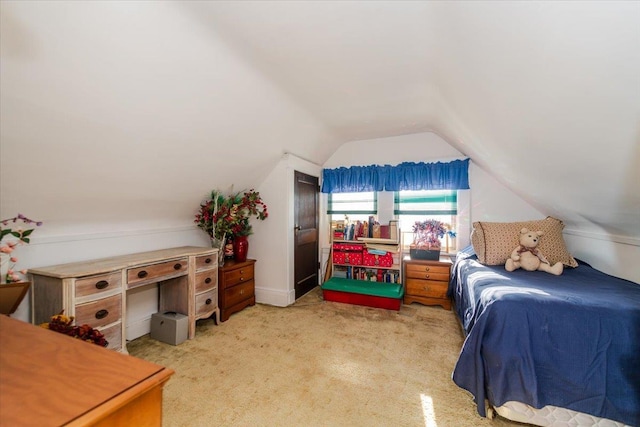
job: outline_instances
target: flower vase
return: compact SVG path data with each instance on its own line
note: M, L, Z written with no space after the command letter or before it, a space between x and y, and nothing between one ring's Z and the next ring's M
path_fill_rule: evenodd
M220 267L224 265L225 257L225 243L226 239L223 239L211 238L211 242L212 248L214 248L218 250L218 266L221 266Z
M8 272L10 259L10 254L0 253L0 284L2 284L6 283L6 277Z
M234 247L234 257L236 262L245 262L247 258L248 251L249 245L247 236L236 236L233 243Z

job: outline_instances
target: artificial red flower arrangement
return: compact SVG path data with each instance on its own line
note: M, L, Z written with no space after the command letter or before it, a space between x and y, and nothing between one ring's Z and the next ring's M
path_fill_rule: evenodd
M252 227L249 221L252 216L261 221L268 217L267 207L258 192L252 189L248 191L227 195L217 190L212 191L210 198L201 203L199 210L193 221L213 239L224 241L226 237L247 236L252 233Z
M74 326L73 323L75 319L74 316L65 316L64 311L51 317L51 321L47 323L43 323L39 326L57 332L85 341L104 347L108 347L108 342L102 333L86 324L79 326Z

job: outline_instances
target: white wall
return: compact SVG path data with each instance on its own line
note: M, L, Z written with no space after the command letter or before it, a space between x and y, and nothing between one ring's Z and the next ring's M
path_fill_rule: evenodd
M397 164L404 161L425 162L442 161L466 157L435 133L429 132L402 136L349 142L340 147L324 165L325 169L345 166L379 164ZM492 171L486 171L472 161L470 165L469 175L471 191L470 204L468 208L461 208L460 214L469 217L469 222L480 221L519 221L544 218L549 215L535 208L501 183L492 175ZM579 230L566 228L564 234L565 241L570 252L576 257L607 273L640 283L640 270L637 266L637 261L640 257L640 240L628 237L610 236L605 233L589 233ZM327 233L321 233L324 263L328 254L329 239ZM459 246L464 246L464 230L459 231ZM326 195L323 195L323 210L326 211Z
M402 136L349 142L340 147L325 164L324 168L346 167L356 165L387 164L394 165L405 161L418 162L433 162L464 158L464 154L455 149L437 134L430 132ZM469 206L460 206L460 227L458 231L458 246L462 247L469 243L470 223L477 220L506 221L542 218L546 217L517 196L472 162L471 161L469 174L471 193ZM328 247L328 238L324 233L323 247ZM323 199L326 208L326 194Z
M294 274L294 172L298 171L313 176L320 177L322 171L320 166L291 154L285 154L277 165L262 183L258 190L268 207L269 217L264 221L258 221L252 222L255 233L250 237L249 256L256 259L256 301L277 306L287 306L295 301ZM319 224L322 230L323 224Z

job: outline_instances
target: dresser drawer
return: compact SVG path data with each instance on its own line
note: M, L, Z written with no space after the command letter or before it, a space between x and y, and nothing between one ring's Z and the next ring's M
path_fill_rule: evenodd
M219 289L215 288L211 290L198 295L196 295L196 317L201 315L212 311L218 307L218 290Z
M108 327L100 330L100 331L104 336L108 343L107 349L120 350L122 346L122 326L121 322L116 324Z
M250 264L241 268L239 268L224 272L224 283L226 287L229 287L239 283L250 281L254 278L254 265Z
M116 272L110 273L77 279L75 282L75 296L78 298L94 295L98 296L102 293L104 293L118 289L121 289L122 285L122 275L120 270Z
M75 315L76 325L80 325L87 324L95 328L116 322L122 317L122 295L116 295L111 297L106 298L84 304L80 304L75 307Z
M195 293L197 294L217 286L218 278L218 274L217 267L213 269L204 271L196 273Z
M201 270L217 267L218 263L217 262L217 254L210 254L196 257L196 270L200 271Z
M448 283L439 281L422 280L406 278L405 283L406 289L405 294L413 295L436 298L446 298Z
M230 307L236 304L245 300L253 297L254 293L254 283L252 279L250 281L236 285L237 286L228 287L224 290L225 298L225 303L226 307Z
M137 285L149 283L188 274L188 262L187 258L182 258L174 260L130 269L127 270L127 282L130 288Z

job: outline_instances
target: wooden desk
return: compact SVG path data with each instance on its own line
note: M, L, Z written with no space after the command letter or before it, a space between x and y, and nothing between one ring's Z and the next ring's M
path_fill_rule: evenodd
M76 324L87 324L101 331L109 343L109 348L126 352L126 295L128 290L143 286L154 285L159 287L158 312L172 311L188 316L188 338L194 338L196 320L215 316L218 323L220 312L218 305L218 262L216 249L197 247L178 247L45 267L29 269L33 283L32 301L33 311L32 322L36 325L50 321L50 317L64 310L65 315L76 317Z
M114 426L119 425L162 426L162 388L174 371L158 365L85 342L8 317L0 314L0 342L2 346L0 353L0 427L37 426Z

